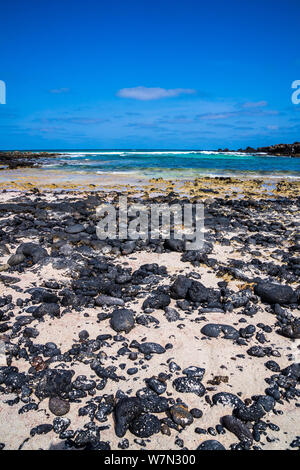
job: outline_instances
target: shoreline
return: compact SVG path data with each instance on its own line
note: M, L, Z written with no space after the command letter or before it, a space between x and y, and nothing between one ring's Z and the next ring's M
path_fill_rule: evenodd
M33 191L49 192L72 191L76 192L93 191L110 191L126 192L130 194L141 192L154 195L158 192L166 195L173 190L180 196L184 196L204 198L211 197L243 198L251 197L256 198L272 196L276 197L280 196L295 197L300 196L300 179L291 177L285 178L278 176L269 178L260 176L254 177L233 177L225 176L217 177L207 176L190 179L138 178L131 178L127 175L118 175L118 183L116 184L116 175L105 174L97 175L92 174L78 175L64 173L58 170L34 169L23 169L19 170L11 170L4 172L0 172L0 191Z

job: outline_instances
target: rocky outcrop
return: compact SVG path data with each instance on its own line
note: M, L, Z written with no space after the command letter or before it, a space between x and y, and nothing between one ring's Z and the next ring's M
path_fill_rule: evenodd
M56 157L59 154L53 153L43 152L37 153L31 152L11 151L9 152L0 152L0 167L4 165L4 168L14 169L22 167L35 167L40 166L40 161Z

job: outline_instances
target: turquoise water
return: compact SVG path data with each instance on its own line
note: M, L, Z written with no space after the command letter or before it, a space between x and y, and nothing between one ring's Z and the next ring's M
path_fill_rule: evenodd
M229 152L225 153L204 151L144 150L84 150L80 151L62 151L62 155L58 159L49 161L45 166L69 172L88 174L130 174L145 178L160 177L187 178L201 176L260 176L300 178L300 158L270 156L263 154L247 154L235 152Z

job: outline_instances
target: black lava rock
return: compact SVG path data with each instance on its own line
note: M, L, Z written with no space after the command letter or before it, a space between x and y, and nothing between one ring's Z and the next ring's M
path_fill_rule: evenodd
M127 333L134 327L135 322L134 317L134 313L132 310L126 309L117 309L113 312L110 323L112 328L117 332L119 332L123 331Z
M142 408L140 399L133 397L124 398L119 401L116 406L114 411L115 417L115 431L117 436L121 438L125 435L132 421L139 416L142 412Z
M283 285L266 282L261 282L255 286L254 292L261 298L261 300L267 303L272 304L287 305L285 304L297 303L297 297L295 293L291 287L287 285Z
M200 377L177 377L173 382L173 386L177 392L184 393L194 393L200 397L202 397L205 393L205 388L202 383Z
M142 438L147 438L159 432L160 432L161 426L160 420L154 415L150 414L143 414L138 417L131 422L129 428L130 432L136 436Z
M164 348L160 345L156 343L150 342L144 342L146 343L141 343L138 348L140 352L146 355L151 354L162 354L165 352L165 348Z
M219 442L215 440L209 440L205 441L198 446L197 450L210 451L222 451L226 450L224 446Z

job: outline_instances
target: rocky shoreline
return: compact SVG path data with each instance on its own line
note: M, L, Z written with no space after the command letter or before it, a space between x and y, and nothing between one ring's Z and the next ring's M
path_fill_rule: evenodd
M300 348L300 284L299 194L291 190L287 196L235 199L223 197L204 197L206 235L202 251L185 251L183 242L158 240L137 241L123 240L100 241L95 234L96 208L102 202L117 203L119 192L40 192L36 189L24 192L2 192L0 196L0 336L1 341L0 368L0 449L156 449L193 450L300 449ZM197 202L173 191L160 196L129 196L131 201L143 204Z
M32 168L41 166L41 161L44 160L57 157L60 154L48 152L38 152L40 153L17 151L7 151L9 152L0 151L0 170L2 165L5 168L13 169L22 168L28 168L26 167Z
M277 156L283 156L300 157L300 142L296 142L292 144L278 144L270 146L261 147L255 148L251 147L247 147L246 149L239 148L236 152L252 153L256 154L257 153L264 153L268 155ZM222 151L229 152L229 149L220 149L217 151Z

